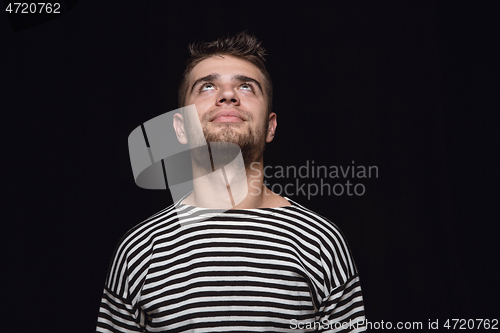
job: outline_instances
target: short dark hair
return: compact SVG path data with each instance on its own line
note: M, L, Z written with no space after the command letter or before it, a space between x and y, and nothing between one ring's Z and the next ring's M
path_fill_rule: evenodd
M215 55L223 56L224 55L230 55L242 58L252 63L261 71L265 78L264 87L264 93L267 99L268 109L268 115L271 111L272 107L272 82L269 74L265 66L265 61L266 50L261 46L261 42L255 36L248 34L245 30L235 35L229 35L226 37L222 37L212 42L203 42L193 43L188 46L190 53L190 57L186 62L186 67L179 85L178 96L179 107L183 107L184 105L188 90L188 75L195 66L202 61Z

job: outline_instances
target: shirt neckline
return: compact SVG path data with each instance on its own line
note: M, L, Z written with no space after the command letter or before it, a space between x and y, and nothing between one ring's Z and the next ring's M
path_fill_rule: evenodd
M184 204L183 201L192 193L190 192L179 200L177 202L175 205L177 207L186 207L191 209L198 210L220 212L229 212L233 213L240 212L247 212L263 210L279 210L291 208L298 206L294 201L287 197L282 197L291 204L287 206L269 207L257 208L252 208L242 209L244 208L236 209L231 209L211 208L201 207Z

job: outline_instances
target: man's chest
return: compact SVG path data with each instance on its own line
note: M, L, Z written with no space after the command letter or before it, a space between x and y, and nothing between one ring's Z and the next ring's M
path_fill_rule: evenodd
M315 275L320 273L313 268L314 257L305 253L300 244L290 237L283 235L272 235L256 232L236 232L230 228L218 228L205 228L201 233L191 232L188 236L179 238L156 247L153 253L140 295L140 307L147 314L152 328L172 329L182 327L201 327L205 329L213 323L217 325L230 325L235 328L250 325L260 325L285 329L289 328L291 320L306 320L314 318L315 312L313 302L316 292Z

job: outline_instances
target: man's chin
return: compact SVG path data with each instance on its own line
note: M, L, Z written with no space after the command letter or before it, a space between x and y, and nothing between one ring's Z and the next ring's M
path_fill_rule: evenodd
M265 144L263 144L265 139L262 133L256 133L249 127L245 126L215 125L209 123L203 128L203 132L208 143L220 143L224 142L232 144L227 146L223 145L214 145L214 149L222 156L226 156L234 158L234 150L230 146L235 147L234 144L240 148L246 166L262 154ZM224 154L224 149L228 149L228 154Z
M245 133L239 130L240 129L235 129L231 126L220 126L222 127L214 130L204 130L204 134L207 142L228 142L238 144L241 142L248 141L250 133Z
M211 133L215 133L223 131L235 131L239 132L244 131L248 131L248 127L247 127L245 122L211 122L209 123L208 123L204 130L204 132L208 131Z
M240 146L244 143L248 142L250 140L247 140L243 137L236 135L212 135L205 138L208 143L217 142L222 143L224 142L234 144Z

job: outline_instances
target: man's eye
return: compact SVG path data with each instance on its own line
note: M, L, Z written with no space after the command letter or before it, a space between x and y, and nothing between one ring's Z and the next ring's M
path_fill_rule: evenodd
M253 88L251 84L250 84L244 83L246 84L243 84L239 87L242 88L244 90L250 90L250 92Z
M203 85L202 85L200 89L200 91L204 91L211 90L215 89L215 86L213 84L207 83Z

